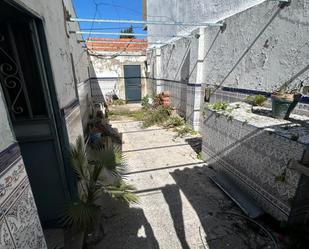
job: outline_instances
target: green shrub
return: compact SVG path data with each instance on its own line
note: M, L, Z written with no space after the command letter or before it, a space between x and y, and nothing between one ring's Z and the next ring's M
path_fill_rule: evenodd
M177 115L171 115L164 125L165 128L173 128L185 125L185 120L181 117Z
M228 103L224 102L217 102L213 104L209 104L208 107L211 109L218 111L222 110L225 111L227 110L229 106Z
M264 96L262 95L256 95L254 96L248 96L243 100L247 103L252 105L253 106L263 106L264 102L268 99Z
M129 109L125 108L120 108L122 109L117 109L109 111L108 114L108 119L111 120L116 120L120 118L118 117L130 117L138 121L142 121L143 120L145 115L145 111L141 109L142 110L130 111Z
M201 151L197 153L197 159L199 160L203 160L203 156Z
M126 103L126 101L122 99L118 99L114 100L112 104L115 105L125 105Z
M167 107L159 106L158 107L153 109L146 112L145 113L144 119L143 122L142 127L146 128L155 125L161 125L166 122L169 118L172 112L171 108Z
M132 111L131 114L130 112L128 116L133 118L138 121L143 121L145 117L145 110L140 110L136 111Z
M189 134L194 135L195 135L198 133L192 129L192 128L187 125L183 125L183 126L178 127L174 130L176 131L178 136L182 137Z
M142 104L142 109L147 110L151 108L150 100L149 95L147 95L143 97L142 99L141 106Z

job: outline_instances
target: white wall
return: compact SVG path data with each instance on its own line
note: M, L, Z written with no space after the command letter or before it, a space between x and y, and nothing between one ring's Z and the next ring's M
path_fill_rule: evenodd
M91 61L93 66L93 70L91 76L93 78L97 78L98 85L97 90L100 89L103 95L109 92L115 91L116 94L122 99L126 99L125 94L125 83L123 78L124 76L124 71L123 69L124 65L141 65L141 75L142 79L141 80L142 87L141 92L144 97L148 92L147 80L145 79L146 75L146 68L145 64L147 59L146 56L142 56L136 55L138 56L118 56L114 58L106 58L91 56ZM104 78L119 78L117 79L104 80Z
M150 22L151 20L164 21L194 22L215 22L251 7L266 0L147 0L147 18ZM158 36L160 37L149 37L149 41L164 40L168 40L167 36L183 33L190 33L193 29L190 27L178 26L152 25L148 25L148 34Z
M220 27L208 27L200 30L201 35L198 40L194 37L195 31L186 38L180 38L167 45L162 46L150 51L159 51L160 57L160 66L158 67L157 59L153 52L148 52L148 63L153 66L149 69L159 71L150 73L164 80L165 90L170 90L172 95L172 101L175 106L186 106L183 102L187 102L188 107L189 96L181 96L181 84L172 81L182 81L180 75L183 57L188 47L190 54L188 61L190 72L194 69L188 83L205 83L211 85L218 85L224 78L246 49L271 17L278 7L278 2L267 1L225 19L227 26L225 32L220 32ZM306 0L292 1L292 5L282 10L233 72L222 85L234 88L271 92L295 74L308 65L309 59L309 7ZM294 82L299 83L303 79L305 85L309 85L309 70ZM227 99L222 100L226 101L233 100L239 95L230 93ZM183 11L190 13L194 11L184 4ZM305 111L308 109L307 105L299 104L298 108ZM204 11L201 7L200 11L194 10L197 16ZM243 8L246 1L243 1ZM219 31L216 41L215 38ZM197 62L198 66L194 68Z
M236 68L223 85L226 86L271 92L303 68L309 63L309 6L307 0L300 0L296 1L292 1L291 6L284 8L262 35L242 61ZM204 64L206 79L207 84L219 84L244 51L273 14L277 8L277 2L269 1L233 16L225 20L227 27L225 31L219 35ZM212 28L207 28L205 37L206 51L214 39L218 29ZM304 79L309 76L308 71L299 78ZM309 84L308 79L305 84ZM297 79L295 83L300 82Z
M15 141L15 138L12 132L10 125L8 121L8 116L6 107L4 102L4 98L2 90L0 88L0 114L1 112L0 119L0 152L3 150Z
M82 48L82 44L77 43L77 39L81 39L81 35L72 34L68 34L68 30L77 30L79 24L75 23L66 24L62 0L52 1L28 0L18 0L17 2L22 4L29 10L43 17L46 36L52 67L60 108L64 107L70 103L75 97L75 89L72 70L70 54L71 52L73 54L77 75L78 81L83 81L87 79L87 53ZM72 0L64 0L64 3L71 16L75 18L75 15L71 1Z
M200 33L200 29L192 32L192 36L176 40L171 44L165 45L158 48L149 50L148 55L148 63L150 66L150 76L154 78L153 82L157 85L157 93L164 91L169 91L171 95L171 105L176 108L178 114L186 118L187 122L195 129L197 130L199 126L200 94L200 88L201 90L198 74L198 69L202 69L198 65L199 53L201 53L200 40L195 35Z

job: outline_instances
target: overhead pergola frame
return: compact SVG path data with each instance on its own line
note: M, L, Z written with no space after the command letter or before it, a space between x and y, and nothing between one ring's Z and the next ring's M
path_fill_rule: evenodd
M147 42L147 40L141 41L136 41L132 40L128 41L122 41L104 40L78 40L78 42L85 43L90 43L103 44L101 45L108 44L152 44L150 45L159 44L157 45L168 44L165 42Z
M130 20L98 19L76 18L70 17L67 21L74 22L78 22L101 23L116 23L131 24L154 25L173 25L178 26L201 27L206 27L210 26L223 28L225 26L224 22L211 23L209 22L187 22L165 21L156 21ZM92 30L88 31L81 31L69 31L69 33L74 34L104 35L113 36L128 36L132 35L131 33L113 32L100 32ZM143 42L131 41L122 41L124 42L116 41L107 41L109 42L90 40L79 40L79 42L83 42L88 43L88 42L101 43L103 45L107 43L115 43L115 44L119 43L130 44L143 44ZM149 35L145 33L134 33L134 36L139 37L137 36L144 37L163 37L158 35ZM179 35L175 34L177 35L172 35L168 36L164 35L165 38L187 38L193 35ZM170 43L164 42L154 42L146 44L150 45L165 45Z
M104 19L97 19L77 18L70 18L69 21L72 22L82 22L101 23L119 23L134 24L153 25L161 25L180 26L199 27L206 27L211 26L220 27L224 24L221 22L216 23L208 22L187 22L167 21L157 21L129 20L124 20Z
M115 35L113 36L128 35L128 36L131 35L132 37L132 33L128 33L114 32L103 32L87 31L69 31L69 33L78 34L85 34L102 35ZM146 34L140 34L134 33L134 36L142 36L146 37L148 35Z
M105 35L118 36L122 35L126 36L127 35L129 36L133 34L132 33L128 33L114 32L103 32L85 31L69 31L70 34L83 34L100 35ZM164 35L164 37L169 38L184 38L189 37L194 35L174 35L168 36ZM157 35L151 35L139 33L134 33L133 35L135 36L152 37L161 37L163 36Z

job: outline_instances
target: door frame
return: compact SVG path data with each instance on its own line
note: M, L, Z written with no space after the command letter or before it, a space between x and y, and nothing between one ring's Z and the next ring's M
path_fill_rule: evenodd
M48 98L51 104L50 110L51 122L53 122L54 132L55 145L57 148L60 163L59 167L59 171L61 175L61 180L63 183L63 190L68 201L77 197L78 193L74 173L70 165L70 145L64 115L60 108L57 96L57 92L52 67L45 29L45 25L44 18L26 5L18 0L4 0L5 3L28 15L33 21L37 30L37 35L38 41L34 48L41 58L40 60L38 57L38 62L41 74L44 69L46 78L42 83L43 90L46 98ZM51 224L53 227L55 224Z
M132 103L137 103L141 102L143 96L143 92L142 77L142 65L139 63L133 63L129 64L124 64L122 65L123 69L123 77L124 91L125 95L124 93L125 99L126 101ZM140 99L138 100L128 100L127 97L126 79L125 72L125 67L127 66L139 66L140 70Z

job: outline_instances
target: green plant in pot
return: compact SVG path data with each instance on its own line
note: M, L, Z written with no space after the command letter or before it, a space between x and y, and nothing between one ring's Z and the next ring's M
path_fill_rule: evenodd
M272 116L275 118L284 119L288 119L291 113L294 109L302 97L300 91L302 87L302 82L296 85L291 89L288 88L292 81L290 80L289 80L280 87L279 90L274 91L271 96L272 104Z

